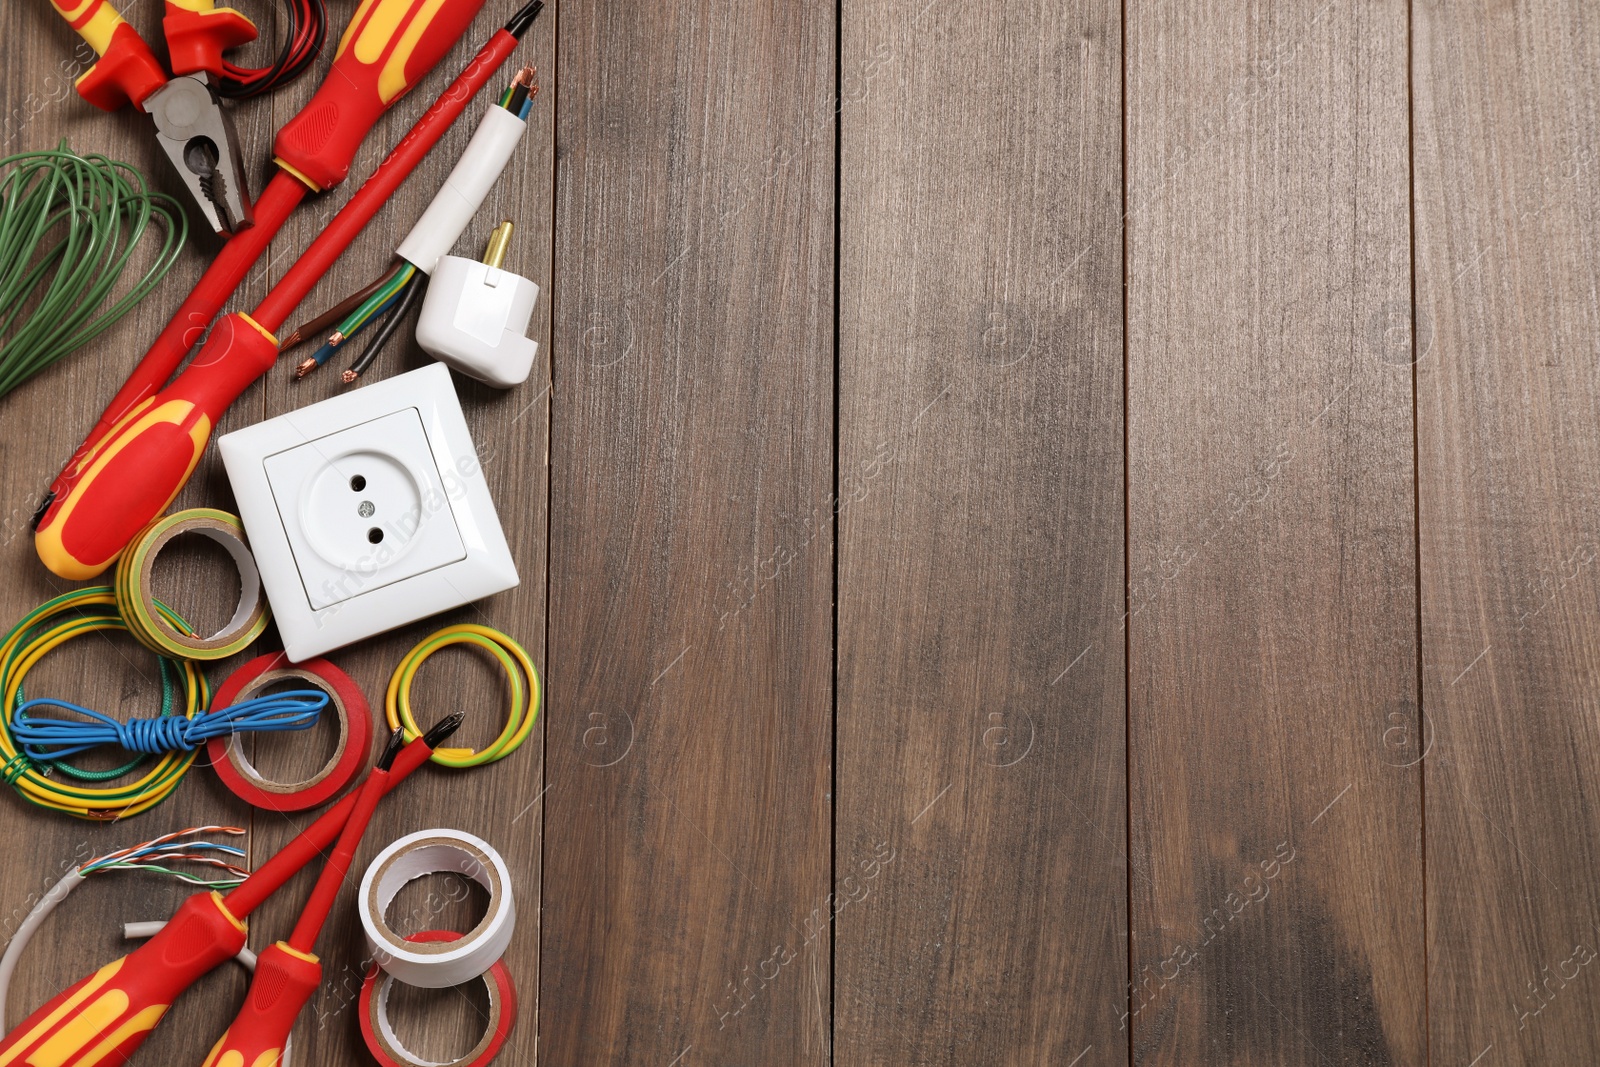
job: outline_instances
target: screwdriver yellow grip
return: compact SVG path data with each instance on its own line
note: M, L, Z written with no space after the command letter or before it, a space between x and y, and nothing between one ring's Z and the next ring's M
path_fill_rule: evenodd
M341 38L330 73L307 106L281 129L273 145L277 164L315 190L326 190L344 179L363 138L386 109L432 69L457 42L483 6L484 0L362 0Z
M278 1067L296 1020L305 1004L320 985L322 972L321 964L316 955L300 952L280 940L260 953L254 978L238 1015L204 1061L201 1067Z
M99 55L104 56L113 47L113 39L118 28L127 25L125 21L108 0L51 0L52 6L68 23Z
M0 1067L110 1067L126 1062L168 1010L173 1000L205 973L234 955L245 942L245 926L229 912L216 892L191 896L158 934L134 952L103 967L41 1006L0 1041Z

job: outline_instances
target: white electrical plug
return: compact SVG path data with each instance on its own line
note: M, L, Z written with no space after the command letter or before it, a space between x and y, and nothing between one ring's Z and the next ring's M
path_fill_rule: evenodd
M509 388L528 379L537 351L537 343L525 336L540 289L534 282L503 270L503 258L513 225L508 221L497 227L483 263L446 255L477 211L511 157L526 127L522 119L498 105L491 107L439 193L397 249L397 255L430 277L415 333L420 346L436 359L467 375L500 388Z
M539 292L538 284L492 264L445 255L435 264L424 298L416 331L417 344L436 359L469 376L500 388L509 388L528 379L537 351L537 343L526 335Z

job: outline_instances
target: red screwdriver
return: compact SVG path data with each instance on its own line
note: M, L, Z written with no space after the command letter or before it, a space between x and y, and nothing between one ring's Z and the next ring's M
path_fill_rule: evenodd
M175 998L207 972L236 955L247 939L243 919L309 862L338 841L289 944L274 945L261 954L246 1005L206 1062L217 1064L225 1047L256 1050L233 1063L270 1067L278 1062L283 1043L301 1007L320 980L320 965L307 947L314 942L377 800L430 758L435 747L459 727L462 715L450 715L419 738L384 756L393 764L374 768L358 789L350 793L226 896L214 891L189 897L162 930L132 953L106 965L42 1005L0 1041L0 1066L27 1064L55 1067L111 1067L125 1063L167 1012ZM306 986L309 969L317 971ZM274 1049L279 1055L259 1058Z
M61 577L80 580L98 575L114 561L127 539L112 545L92 528L108 516L91 518L77 540L61 530L76 505L71 490L108 455L94 447L109 433L155 414L148 401L164 385L269 244L289 214L309 192L328 189L344 180L362 140L385 110L432 69L464 33L486 0L362 0L339 43L333 65L316 94L278 133L272 150L279 169L254 206L255 223L227 242L54 482L35 521L36 541L44 564Z
M353 860L356 849L381 796L388 790L389 767L403 743L403 730L395 730L388 749L356 793L355 806L288 940L275 942L260 953L251 985L239 1014L208 1055L204 1063L215 1065L235 1063L252 1067L273 1067L280 1061L298 1014L321 983L322 965L314 953L315 943Z

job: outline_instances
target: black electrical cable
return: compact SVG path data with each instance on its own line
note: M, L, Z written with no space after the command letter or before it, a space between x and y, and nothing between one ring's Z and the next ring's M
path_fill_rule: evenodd
M248 68L225 62L223 75L218 86L219 95L232 98L248 98L280 88L302 74L321 51L326 40L327 28L327 13L324 0L280 0L284 7L286 28L283 46L272 65L261 68Z
M517 81L513 87L510 98L503 106L514 115L520 115L529 93L529 87Z
M395 333L426 284L426 277L420 273L410 282L394 308L379 328L367 347L352 365L341 375L344 385L352 384L370 367L386 344Z

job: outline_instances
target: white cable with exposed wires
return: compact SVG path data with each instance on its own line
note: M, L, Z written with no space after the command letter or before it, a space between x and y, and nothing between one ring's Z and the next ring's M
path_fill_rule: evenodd
M19 926L0 958L0 1033L7 1032L6 1007L11 980L21 957L30 941L52 912L80 885L91 876L105 872L137 870L167 875L188 883L215 889L227 888L239 884L249 873L230 859L245 859L245 851L237 846L214 842L193 840L197 835L216 833L244 835L243 828L220 826L203 826L184 829L146 842L99 856L73 868L43 895ZM221 874L202 878L201 873L167 866L174 863L190 863L221 869Z

